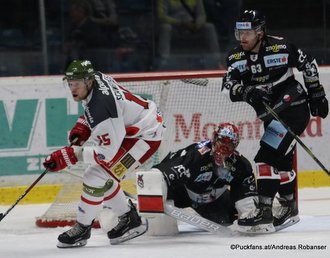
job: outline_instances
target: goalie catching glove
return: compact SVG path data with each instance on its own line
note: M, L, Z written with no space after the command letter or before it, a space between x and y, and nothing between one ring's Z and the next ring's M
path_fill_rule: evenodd
M91 131L85 118L83 115L81 115L74 126L71 130L69 136L69 142L72 143L74 144L72 145L82 146L89 138L91 134Z
M54 152L49 156L46 158L44 164L43 162L44 167L50 171L51 172L56 172L61 170L67 167L67 166L76 164L78 160L76 156L72 147L65 147L61 149Z
M309 100L310 111L312 116L319 116L323 118L326 118L328 114L329 110L328 103L327 98L326 100L324 89L322 85L318 85L320 86L314 88L310 88L308 92Z

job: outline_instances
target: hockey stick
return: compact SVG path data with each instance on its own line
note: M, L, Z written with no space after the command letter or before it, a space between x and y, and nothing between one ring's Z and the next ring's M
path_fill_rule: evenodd
M10 211L25 197L38 182L48 173L49 169L50 168L48 168L44 170L44 171L24 192L15 202L5 213L0 213L0 223L4 217L7 216ZM70 148L77 140L77 138L73 140L69 146Z
M19 203L30 191L43 177L49 170L48 167L31 185L25 191L15 202L5 213L0 213L0 220L1 222L3 218Z
M232 233L231 229L225 226L221 225L217 223L204 218L202 216L188 212L180 208L178 208L167 203L164 203L164 213L169 216L177 220L179 220L186 223L204 230L210 232L214 234L227 235L231 235ZM125 195L130 198L137 200L136 196L126 191L124 191Z
M325 172L330 176L330 173L326 168L321 162L312 152L302 141L290 128L278 115L267 103L263 102L263 104L268 112L272 114L274 118L278 120L286 129L294 138L301 146L313 159L322 169Z
M225 226L221 225L217 223L204 218L200 215L187 212L184 210L176 207L169 204L165 203L164 208L164 213L169 216L173 218L199 228L214 234L227 235L231 235L232 232L231 229Z

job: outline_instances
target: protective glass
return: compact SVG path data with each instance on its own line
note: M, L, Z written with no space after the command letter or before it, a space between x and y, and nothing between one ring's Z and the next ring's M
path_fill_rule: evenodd
M236 40L240 41L243 37L246 40L254 40L252 39L256 38L257 34L256 30L252 29L248 30L235 29L235 36Z
M73 80L69 80L65 78L63 78L63 84L65 87L69 87L70 89L75 88L84 87L84 86L86 83L86 79L79 79Z

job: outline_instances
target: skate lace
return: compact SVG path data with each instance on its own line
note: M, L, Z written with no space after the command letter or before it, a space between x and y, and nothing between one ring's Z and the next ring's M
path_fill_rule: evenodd
M128 225L130 220L128 215L126 214L122 215L124 216L119 217L118 224L113 228L116 232L117 231L121 229L127 225Z
M73 227L65 233L67 234L67 235L71 237L76 236L82 234L85 230L86 228L81 226L81 225L77 223L78 224L73 225L75 226Z

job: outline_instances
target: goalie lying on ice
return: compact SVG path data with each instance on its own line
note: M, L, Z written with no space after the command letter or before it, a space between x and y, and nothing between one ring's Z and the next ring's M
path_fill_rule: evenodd
M138 208L141 214L156 213L161 211L162 204L156 204L166 200L173 200L175 206L181 208L190 207L203 217L220 224L225 225L231 225L237 218L238 230L245 232L247 228L258 225L268 228L267 232L273 232L274 228L271 223L260 220L260 210L258 206L258 194L256 188L255 179L250 162L236 151L239 141L239 134L236 126L229 123L222 123L213 135L213 139L192 144L183 149L174 152L170 152L163 160L150 171L138 171L137 176ZM162 196L165 198L156 198Z

